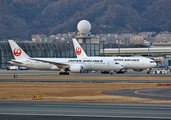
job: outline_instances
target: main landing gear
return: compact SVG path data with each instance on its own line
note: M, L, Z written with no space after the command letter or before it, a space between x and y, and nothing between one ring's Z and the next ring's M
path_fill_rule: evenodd
M118 74L124 74L124 71L120 70L120 71L115 72Z
M112 70L111 72L105 71L101 71L101 74L108 74L113 75L113 74Z
M109 72L107 71L101 71L101 74L109 74Z
M59 75L69 75L69 72L60 72Z

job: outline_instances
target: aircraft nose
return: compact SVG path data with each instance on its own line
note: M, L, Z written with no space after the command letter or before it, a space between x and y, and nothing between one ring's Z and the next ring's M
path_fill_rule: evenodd
M151 66L151 68L156 67L157 67L157 63L153 63Z
M157 67L157 63L155 61L155 67Z

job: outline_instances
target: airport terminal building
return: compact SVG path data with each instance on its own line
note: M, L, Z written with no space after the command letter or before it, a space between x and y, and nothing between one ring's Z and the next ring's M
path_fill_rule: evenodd
M67 43L43 43L25 42L17 42L18 45L31 57L38 58L36 57L47 58L76 58L75 50L74 49L73 42ZM8 42L0 42L0 68L5 70L6 66L11 65L7 62L10 61L12 59L14 59L11 48ZM99 56L100 54L100 49L103 49L103 44L95 43L81 43L82 48L83 48L88 56Z
M102 48L100 51L100 55L109 56L120 56L118 55L125 56L134 56L136 55L147 56L147 58L149 53L149 56L160 56L164 57L169 58L171 57L171 47L159 47L161 48L154 47L156 48L148 48L150 49L146 48L120 48L120 50L117 48L107 48L103 50Z

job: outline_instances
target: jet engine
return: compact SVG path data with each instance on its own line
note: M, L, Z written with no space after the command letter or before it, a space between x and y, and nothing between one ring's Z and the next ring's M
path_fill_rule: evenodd
M83 66L79 65L75 65L73 66L72 66L69 68L70 72L75 73L82 73L83 71Z
M132 69L137 72L142 72L144 70L142 69Z

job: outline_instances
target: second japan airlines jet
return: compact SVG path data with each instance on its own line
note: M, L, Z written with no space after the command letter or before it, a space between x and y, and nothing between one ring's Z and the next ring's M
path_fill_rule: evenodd
M123 68L119 63L114 61L115 60L111 60L103 58L88 58L90 59L84 58L31 58L16 44L13 40L9 40L9 42L15 58L15 60L11 60L10 63L13 64L24 67L29 68L41 70L50 70L52 69L57 70L61 70L60 75L69 75L69 73L68 71L75 73L81 73L85 70L90 71L92 70L101 71L101 70L106 71L119 70Z
M123 66L123 69L134 69L136 72L136 70L145 69L156 67L156 64L154 60L144 57L97 57L100 58L104 58L116 61ZM73 42L77 57L78 58L97 58L95 57L87 57L87 56L82 48L75 38L73 38ZM120 69L120 73L124 73L121 71Z

